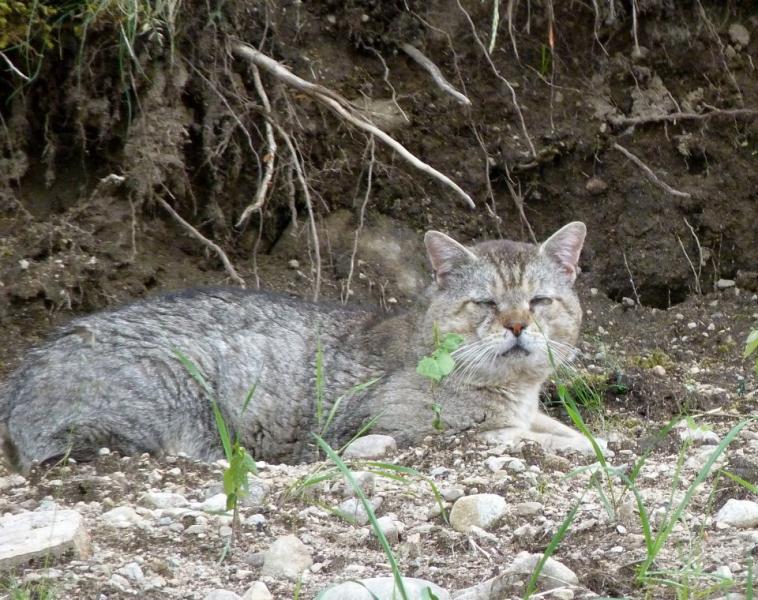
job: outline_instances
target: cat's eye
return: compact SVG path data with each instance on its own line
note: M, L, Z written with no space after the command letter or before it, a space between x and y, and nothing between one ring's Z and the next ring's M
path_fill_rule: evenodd
M553 299L547 296L534 296L530 301L530 309L536 306L553 304Z
M479 300L472 300L473 303L479 306L487 308L495 308L497 307L497 303L495 300L491 299L483 299Z

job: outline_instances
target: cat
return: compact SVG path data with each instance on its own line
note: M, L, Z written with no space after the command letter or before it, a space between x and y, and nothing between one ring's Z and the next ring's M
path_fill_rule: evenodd
M301 462L316 458L312 432L320 432L336 398L343 397L324 436L334 445L348 441L366 422L375 417L372 432L393 435L400 444L411 445L434 431L432 405L439 404L442 426L448 433L475 430L488 441L535 440L549 448L572 448L587 452L590 446L582 434L538 411L540 389L556 363L568 362L574 353L582 315L574 284L587 228L582 222L569 223L539 245L498 240L466 247L441 232L427 231L424 241L435 278L418 307L398 316L385 316L364 310L310 303L270 293L231 289L197 289L155 297L72 320L27 354L20 367L0 386L0 424L4 424L6 452L19 471L65 456L88 460L103 446L126 454L187 455L208 461L223 456L210 400L179 356L183 355L203 374L231 431L257 459L272 462ZM464 342L453 353L456 368L437 386L415 371L418 361L434 349L435 332L459 334ZM321 412L316 409L317 347L322 357L323 388ZM379 380L359 391L345 392L375 378ZM252 399L246 408L243 401L255 383Z

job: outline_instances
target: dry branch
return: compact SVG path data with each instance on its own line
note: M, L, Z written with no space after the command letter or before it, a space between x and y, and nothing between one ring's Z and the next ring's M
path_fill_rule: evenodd
M436 64L427 57L419 50L409 43L403 43L401 48L406 54L429 73L435 83L446 93L452 96L459 103L466 106L470 106L471 102L466 96L455 89L446 79Z
M609 116L608 120L614 127L621 127L632 126L641 124L665 122L675 122L681 120L704 120L715 117L754 118L758 116L758 109L714 109L707 112L700 113L684 112L677 112L652 116L631 117L617 116Z
M168 213L193 237L215 252L222 262L228 274L240 287L245 288L246 284L244 280L239 275L223 250L216 244L204 236L194 227L180 216L163 198L156 196L155 198Z
M658 178L652 170L642 160L622 146L615 142L612 147L623 154L638 166L646 175L650 181L668 193L675 196L687 198L691 198L691 194L687 192L682 192L673 188Z
M239 56L246 59L263 68L282 81L298 90L307 94L319 102L325 105L342 118L354 126L375 136L399 154L416 168L447 185L457 192L467 203L471 208L475 208L475 204L469 195L449 178L418 158L385 132L363 118L357 115L348 101L335 92L324 87L307 81L291 73L285 66L254 48L244 43L236 43L232 50Z

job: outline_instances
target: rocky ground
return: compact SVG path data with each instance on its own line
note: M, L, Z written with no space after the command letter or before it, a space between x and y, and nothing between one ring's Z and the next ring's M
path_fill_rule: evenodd
M633 494L617 476L609 481L592 457L552 454L532 444L489 447L471 438L430 437L417 447L373 450L379 461L413 469L418 475L400 473L356 457L348 461L373 506L404 576L433 582L438 598L522 598L536 560L572 513L572 520L544 573L536 592L547 598L676 598L747 598L753 552L758 548L758 505L753 494L724 475L725 470L749 482L758 483L758 426L750 419L756 400L756 379L739 355L746 331L758 317L758 298L732 287L667 310L623 307L586 286L582 290L587 315L582 357L577 365L602 399L602 405L584 408L585 419L615 452L608 463L634 479ZM328 462L294 466L259 463L258 477L251 476L251 494L240 507L240 526L231 549L232 517L224 511L221 481L224 464L202 464L183 458L121 457L105 452L96 462L36 470L26 479L12 473L0 478L0 527L8 532L19 515L35 515L39 544L51 539L48 526L60 528L71 517L73 541L56 552L41 550L35 558L21 557L0 538L4 596L16 598L21 589L39 598L309 598L339 582L391 576L390 564L350 489ZM638 500L660 546L643 579L638 571L648 555ZM678 412L687 417L669 432L658 432ZM360 598L361 586L327 598ZM744 427L722 453L722 446L734 426ZM702 346L724 348L704 361ZM432 485L440 492L444 514L435 498ZM647 458L636 476L633 468L643 456ZM317 483L310 482L326 472L333 476ZM647 340L637 333L649 329Z

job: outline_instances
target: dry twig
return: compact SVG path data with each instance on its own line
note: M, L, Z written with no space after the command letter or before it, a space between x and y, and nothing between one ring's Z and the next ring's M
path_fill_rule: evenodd
M216 244L204 236L194 227L180 216L169 203L159 196L154 197L162 207L193 237L215 252L223 263L224 267L228 274L240 287L245 288L246 284L244 280L239 275L221 247ZM164 189L173 198L173 194L162 184L161 184Z
M673 188L658 178L655 174L642 160L622 146L614 142L612 147L623 154L638 166L646 175L650 181L668 193L675 196L687 198L691 198L691 194L687 192L682 192Z
M236 43L233 49L237 55L265 69L285 83L307 94L319 102L325 105L342 118L356 127L373 135L391 148L412 165L455 190L467 203L471 208L475 208L475 204L469 195L449 178L415 156L402 145L382 130L356 114L350 103L335 92L324 87L307 81L291 73L285 66L254 48L244 43Z
M505 84L511 94L511 98L520 121L521 127L532 155L536 158L537 154L535 148L528 133L523 115L513 86L497 69L479 36L477 32L476 27L468 12L464 8L460 0L456 0L458 7L467 19L474 38L477 44L481 49L495 76Z
M471 102L465 95L455 89L446 79L436 64L427 57L419 50L409 43L403 43L400 48L412 59L429 73L433 80L441 90L450 95L459 103L466 106L470 106Z
M675 122L681 120L704 120L715 117L752 118L758 117L758 110L752 109L743 108L739 109L714 109L707 112L700 113L684 112L677 112L660 115L635 117L615 116L609 116L608 120L614 127L622 127L633 126L641 124L665 122Z

